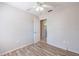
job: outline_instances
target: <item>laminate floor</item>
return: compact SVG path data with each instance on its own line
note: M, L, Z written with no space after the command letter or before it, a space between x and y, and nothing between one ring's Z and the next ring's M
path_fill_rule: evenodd
M39 42L33 45L34 44L32 44L28 46L26 46L24 47L13 51L5 54L2 56L79 56L79 54L78 54L68 51L58 48L54 46L52 46L44 42Z

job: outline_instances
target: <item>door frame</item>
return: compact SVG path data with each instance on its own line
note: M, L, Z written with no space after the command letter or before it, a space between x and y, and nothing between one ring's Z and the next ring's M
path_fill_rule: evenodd
M42 32L42 26L44 26L44 21L48 20L47 19L43 19L41 20L40 21L40 42L43 38L42 39L42 34L43 30ZM44 42L47 42L47 38L46 38ZM46 25L46 27L47 27L47 26ZM47 35L47 34L46 33L46 35Z

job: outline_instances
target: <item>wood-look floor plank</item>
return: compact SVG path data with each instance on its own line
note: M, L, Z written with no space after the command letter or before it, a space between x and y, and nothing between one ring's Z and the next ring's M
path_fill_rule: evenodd
M24 47L13 51L5 54L2 56L79 56L79 54L68 51L58 48L54 46L52 46L44 42L41 42L41 41L37 43L33 45L34 44L32 44L28 46L26 46Z

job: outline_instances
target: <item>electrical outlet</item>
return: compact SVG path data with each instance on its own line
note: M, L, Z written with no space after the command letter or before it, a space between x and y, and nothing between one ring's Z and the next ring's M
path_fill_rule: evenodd
M66 50L68 50L68 44L69 42L65 40L63 42L65 45Z
M65 40L62 42L66 44L68 42Z
M17 40L16 43L19 43L20 41L21 40Z

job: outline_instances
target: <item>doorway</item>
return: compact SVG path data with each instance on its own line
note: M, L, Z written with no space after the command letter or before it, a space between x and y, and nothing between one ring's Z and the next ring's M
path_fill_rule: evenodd
M44 20L40 20L40 41L47 42L47 28L46 19L42 19Z

